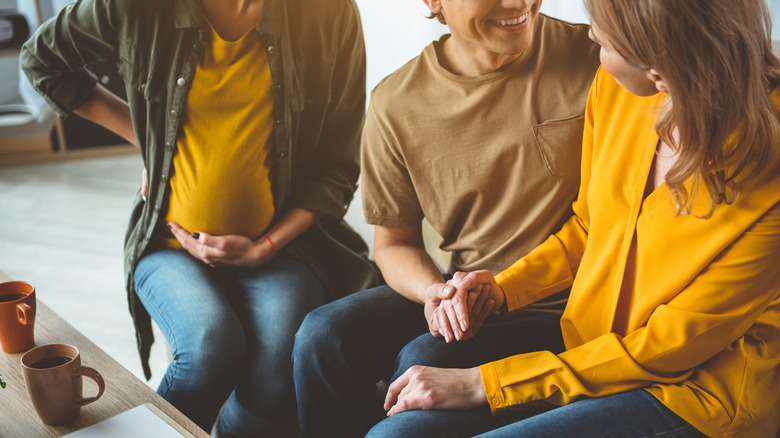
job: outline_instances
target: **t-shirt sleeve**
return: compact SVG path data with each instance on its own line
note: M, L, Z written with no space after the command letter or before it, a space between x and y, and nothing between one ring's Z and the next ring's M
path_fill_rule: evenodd
M365 221L369 224L391 227L405 227L419 224L423 218L422 209L406 164L406 159L387 119L379 115L373 98L368 110L362 138L361 156L362 182L361 190Z

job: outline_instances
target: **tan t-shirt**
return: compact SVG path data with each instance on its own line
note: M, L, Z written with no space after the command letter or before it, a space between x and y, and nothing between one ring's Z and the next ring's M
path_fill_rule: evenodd
M435 46L442 43L448 35L430 45L417 57L383 80L373 91L363 134L362 153L362 193L365 219L369 224L393 227L414 226L426 218L443 239L441 249L453 252L452 267L458 270L490 269L494 274L505 269L557 230L570 213L570 206L578 190L584 110L590 84L598 66L598 48L587 36L588 26L568 23L541 15L536 23L533 46L518 59L496 71L477 77L458 76L444 69L438 62Z

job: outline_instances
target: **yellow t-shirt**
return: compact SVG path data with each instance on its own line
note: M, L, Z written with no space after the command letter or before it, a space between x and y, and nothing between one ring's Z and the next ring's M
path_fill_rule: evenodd
M254 28L235 42L223 40L209 24L206 34L206 51L196 70L187 99L177 144L178 150L173 160L174 172L170 180L171 190L166 221L176 222L190 232L204 232L216 235L235 234L257 239L271 223L274 212L273 197L270 175L273 98L271 76L266 52L256 37ZM178 242L170 236L162 243L168 247L180 248Z
M709 218L702 218L709 210L709 197L700 190L691 215L676 215L673 201L665 183L644 198L646 183L659 139L653 127L665 96L637 97L620 87L610 75L600 69L592 87L585 118L581 188L572 217L560 231L495 278L506 294L509 312L571 285L571 295L560 325L568 351L558 355L547 352L523 354L481 366L486 395L493 411L539 399L563 405L583 396L598 397L643 387L678 415L709 436L748 437L774 437L780 423L780 317L780 189L780 174L750 184L732 205L720 204ZM780 109L780 88L771 95Z

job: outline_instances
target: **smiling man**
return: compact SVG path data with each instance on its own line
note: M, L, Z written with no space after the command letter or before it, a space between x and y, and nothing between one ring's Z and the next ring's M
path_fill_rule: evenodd
M375 257L388 285L364 291L312 311L297 334L293 358L301 436L362 436L384 416L381 399L376 394L376 382L400 375L410 365L473 366L506 354L492 348L508 344L504 338L531 351L552 339L560 342L560 315L535 311L507 320L484 319L496 309L491 290L474 291L467 297L453 297L443 274L425 250L421 229L424 217L442 238L441 249L452 253L452 271L489 270L497 274L553 234L571 214L570 207L578 188L584 109L588 91L598 65L597 47L588 39L588 26L568 23L539 14L541 0L424 0L434 17L448 25L450 32L424 49L423 53L383 80L373 91L364 129L362 147L362 194L366 221L375 226Z

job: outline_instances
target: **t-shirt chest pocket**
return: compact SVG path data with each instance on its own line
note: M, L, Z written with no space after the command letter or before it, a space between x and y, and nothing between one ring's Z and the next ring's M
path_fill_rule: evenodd
M556 177L566 179L578 179L580 175L580 167L582 148L582 138L584 127L584 114L568 118L548 120L533 127L533 135L540 154L550 174Z

